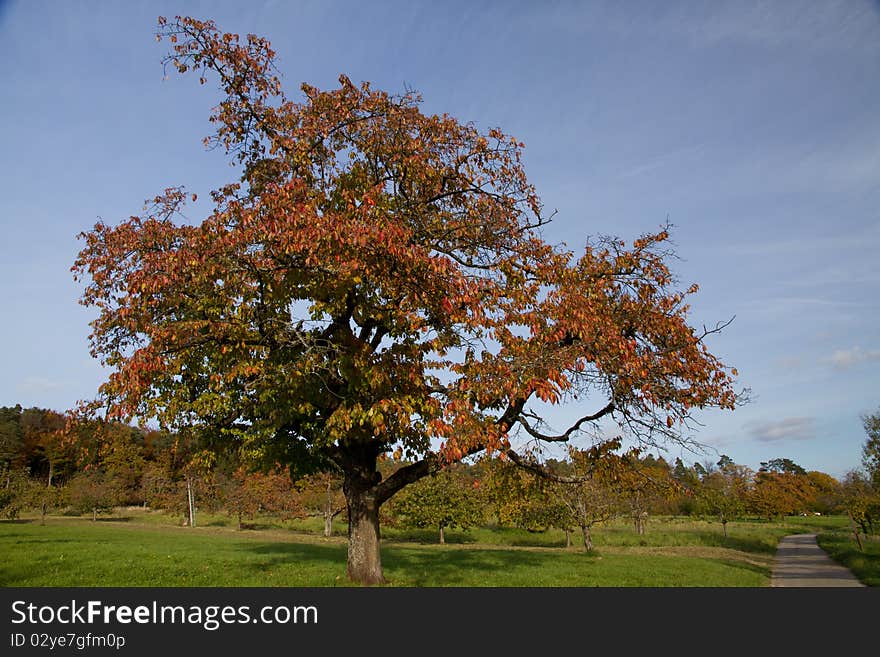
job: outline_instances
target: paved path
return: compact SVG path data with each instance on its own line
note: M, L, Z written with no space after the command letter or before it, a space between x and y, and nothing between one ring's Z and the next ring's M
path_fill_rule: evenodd
M848 569L834 561L817 545L816 534L798 534L785 537L779 543L773 565L771 583L771 587L857 587L864 586Z

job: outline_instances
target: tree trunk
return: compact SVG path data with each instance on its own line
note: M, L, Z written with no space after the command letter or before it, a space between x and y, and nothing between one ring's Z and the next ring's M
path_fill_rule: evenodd
M242 522L242 513L239 511L237 514L237 525L238 531L242 531L243 527Z
M860 551L863 552L863 545L857 528L856 527L852 513L848 510L848 514L850 521L851 527Z
M728 536L727 525L728 521L726 519L722 518L721 523L722 523L723 531L723 535L726 539Z
M583 540L584 550L589 552L593 550L593 544L591 536L591 528L587 525L582 525L581 528L583 536Z
M97 507L93 507L93 516L92 521L95 522L96 522L97 518Z
M644 512L638 512L635 516L634 521L636 533L639 535L645 535L645 519L648 513Z
M52 487L52 483L54 474L54 463L50 460L49 464L49 468L48 481L47 487L50 488Z
M331 483L328 479L326 493L326 502L324 512L324 530L323 534L326 538L332 536L332 523L333 517L331 489Z
M379 507L372 491L347 486L346 495L349 517L348 538L349 542L348 549L347 574L352 581L366 585L384 584L385 580L382 572L380 548Z
M441 544L445 544L445 540L444 527L441 523L441 525L439 525L439 543Z
M191 477L187 475L186 480L187 496L189 519L188 517L190 527L195 527L194 497Z
M40 523L41 525L45 525L45 519L47 512L47 503L43 502L40 507Z
M348 514L348 546L347 573L350 580L363 585L385 584L381 565L379 513L380 507L387 497L380 497L378 488L382 478L377 468L378 451L375 445L368 442L360 443L353 441L343 454L339 464L344 474L343 491L346 499Z
M565 546L566 548L570 548L572 546L571 531L571 530L566 528L564 531L565 531L565 537L566 541Z

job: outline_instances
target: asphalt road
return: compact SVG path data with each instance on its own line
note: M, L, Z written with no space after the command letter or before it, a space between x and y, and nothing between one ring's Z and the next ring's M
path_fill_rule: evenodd
M785 537L780 541L774 560L771 579L771 587L858 587L865 586L846 568L836 563L817 545L816 534L798 534Z

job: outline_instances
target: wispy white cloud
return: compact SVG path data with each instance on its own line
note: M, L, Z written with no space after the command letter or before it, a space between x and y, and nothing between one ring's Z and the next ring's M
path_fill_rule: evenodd
M614 2L584 3L558 6L552 14L542 7L543 20L550 20L563 31L579 33L599 31L627 36L655 37L662 35L685 41L693 46L710 47L730 43L774 47L798 47L812 51L847 50L867 53L880 51L880 14L870 1L842 0L818 3L808 0L796 2L775 2L651 3L651 9L634 14L631 4Z
M29 376L16 385L16 389L19 393L28 394L36 394L56 391L64 388L64 384L60 382L51 380L43 377Z
M704 438L700 438L700 442L711 449L714 453L718 453L718 448L726 447L737 444L739 441L735 436L728 434L713 434Z
M642 162L634 163L623 171L617 176L621 179L625 179L635 177L666 166L680 160L698 156L704 151L704 144L697 144L676 149L651 157L645 158Z
M830 357L825 360L838 369L847 369L856 365L863 363L880 360L880 350L864 350L860 346L856 346L849 349L843 349L835 350Z
M829 231L813 234L800 234L789 238L766 240L757 240L751 237L746 241L729 243L725 248L729 252L740 255L753 255L768 256L772 255L805 256L815 253L824 253L842 251L850 253L855 249L875 250L880 247L880 216L857 232L849 231L843 234Z
M776 3L760 2L666 3L649 12L644 12L644 20L635 19L626 4L610 3L590 8L592 20L568 21L567 29L575 29L579 25L591 25L624 34L647 32L653 34L668 34L697 46L711 46L728 43L742 43L771 47L777 46L796 47L817 51L847 48L865 52L876 52L880 46L877 41L880 28L877 9L869 1L853 2L849 0L817 3L810 0L795 2Z
M875 40L878 33L878 13L870 2L855 2L845 1L817 3L807 0L799 2L776 3L758 2L747 3L741 2L712 4L713 11L701 19L689 20L687 16L682 16L683 31L696 42L708 45L728 41L742 41L771 46L799 46L816 50L849 47L876 51L877 45Z
M773 442L787 440L810 440L815 438L814 417L791 417L776 421L747 423L744 427L752 438L761 442Z
M811 318L822 317L824 321L849 322L858 316L858 312L864 307L864 303L817 296L802 297L790 296L768 296L747 300L740 305L742 314L765 320L808 316Z

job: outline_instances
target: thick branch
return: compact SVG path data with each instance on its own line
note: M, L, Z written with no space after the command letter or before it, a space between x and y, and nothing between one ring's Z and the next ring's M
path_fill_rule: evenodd
M539 463L527 460L512 449L508 449L506 452L507 457L516 465L533 473L545 479L565 484L575 484L582 483L592 478L592 467L588 474L580 476L567 476L554 473L546 469Z
M402 467L377 485L375 489L376 499L379 504L383 503L404 487L440 469L440 460L434 456L429 456L421 461Z
M580 419L566 431L562 434L554 436L540 433L527 423L522 414L517 418L519 422L528 433L537 439L548 442L564 442L568 441L572 434L579 430L582 424L597 420L614 411L614 403L612 400L603 408L594 414L585 416Z
M405 486L412 483L441 469L442 463L436 456L430 455L421 461L405 466L395 472L376 486L376 498L380 504L385 502L398 491ZM495 423L501 430L505 434L519 418L527 399L519 398L511 403L502 415ZM473 455L485 449L486 445L481 443L467 450L465 456Z

